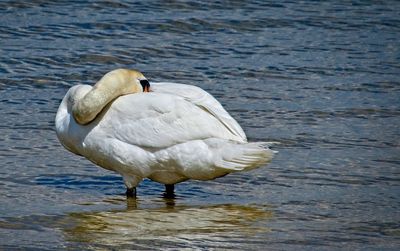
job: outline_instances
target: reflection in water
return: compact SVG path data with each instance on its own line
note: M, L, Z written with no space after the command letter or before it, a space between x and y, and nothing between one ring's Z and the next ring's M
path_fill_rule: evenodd
M149 247L170 245L188 247L201 243L201 246L217 245L221 247L232 245L230 241L234 240L238 241L262 232L268 231L264 224L256 224L259 222L271 218L272 213L255 206L232 205L232 204L208 206L174 206L174 200L165 200L166 206L158 208L140 209L140 202L130 199L127 203L127 210L115 211L80 213L73 213L69 215L74 223L72 228L65 229L66 239L71 242L88 243L98 246L110 245L121 247L128 245L138 245L138 247Z

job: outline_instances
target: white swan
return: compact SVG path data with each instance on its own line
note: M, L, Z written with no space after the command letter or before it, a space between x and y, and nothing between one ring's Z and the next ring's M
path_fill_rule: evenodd
M190 179L209 180L234 172L254 169L272 160L274 152L268 148L268 143L264 142L248 143L245 134L239 125L210 94L195 86L171 83L151 83L138 71L122 69L117 69L106 74L94 87L87 85L77 85L70 88L60 104L55 120L57 136L64 147L74 153L85 157L97 165L121 174L127 189L127 195L136 196L136 188L143 178L147 178L166 185L166 195L173 195L174 184Z

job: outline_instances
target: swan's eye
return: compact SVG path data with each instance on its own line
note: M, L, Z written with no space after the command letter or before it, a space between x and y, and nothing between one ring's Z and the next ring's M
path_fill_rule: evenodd
M142 85L143 91L144 92L149 92L150 86L150 84L148 80L144 79L143 80L139 80L141 85Z

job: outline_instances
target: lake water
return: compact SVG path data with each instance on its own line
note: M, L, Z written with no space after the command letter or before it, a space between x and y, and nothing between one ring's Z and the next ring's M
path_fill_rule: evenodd
M0 249L54 250L58 249L99 250L165 249L312 250L399 250L400 244L400 3L396 1L252 1L219 1L215 3L196 1L33 1L0 1ZM139 69L152 81L170 81L197 85L214 95L243 127L251 141L280 141L274 149L280 151L269 165L250 172L232 174L210 182L187 181L176 186L177 199L162 199L163 186L145 179L138 189L138 200L126 199L122 179L117 175L99 168L83 158L69 153L58 142L54 128L54 117L59 104L69 87L80 83L93 84L108 71L120 67Z

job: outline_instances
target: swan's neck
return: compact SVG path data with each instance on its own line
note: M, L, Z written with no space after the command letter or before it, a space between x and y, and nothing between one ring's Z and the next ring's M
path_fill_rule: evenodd
M110 72L103 76L96 84L91 91L90 91L82 98L75 103L72 108L72 113L76 121L80 124L84 125L89 123L95 119L97 115L101 112L106 105L116 98L122 95L139 92L143 92L138 79L144 77L141 73L134 71L122 69L118 69Z

